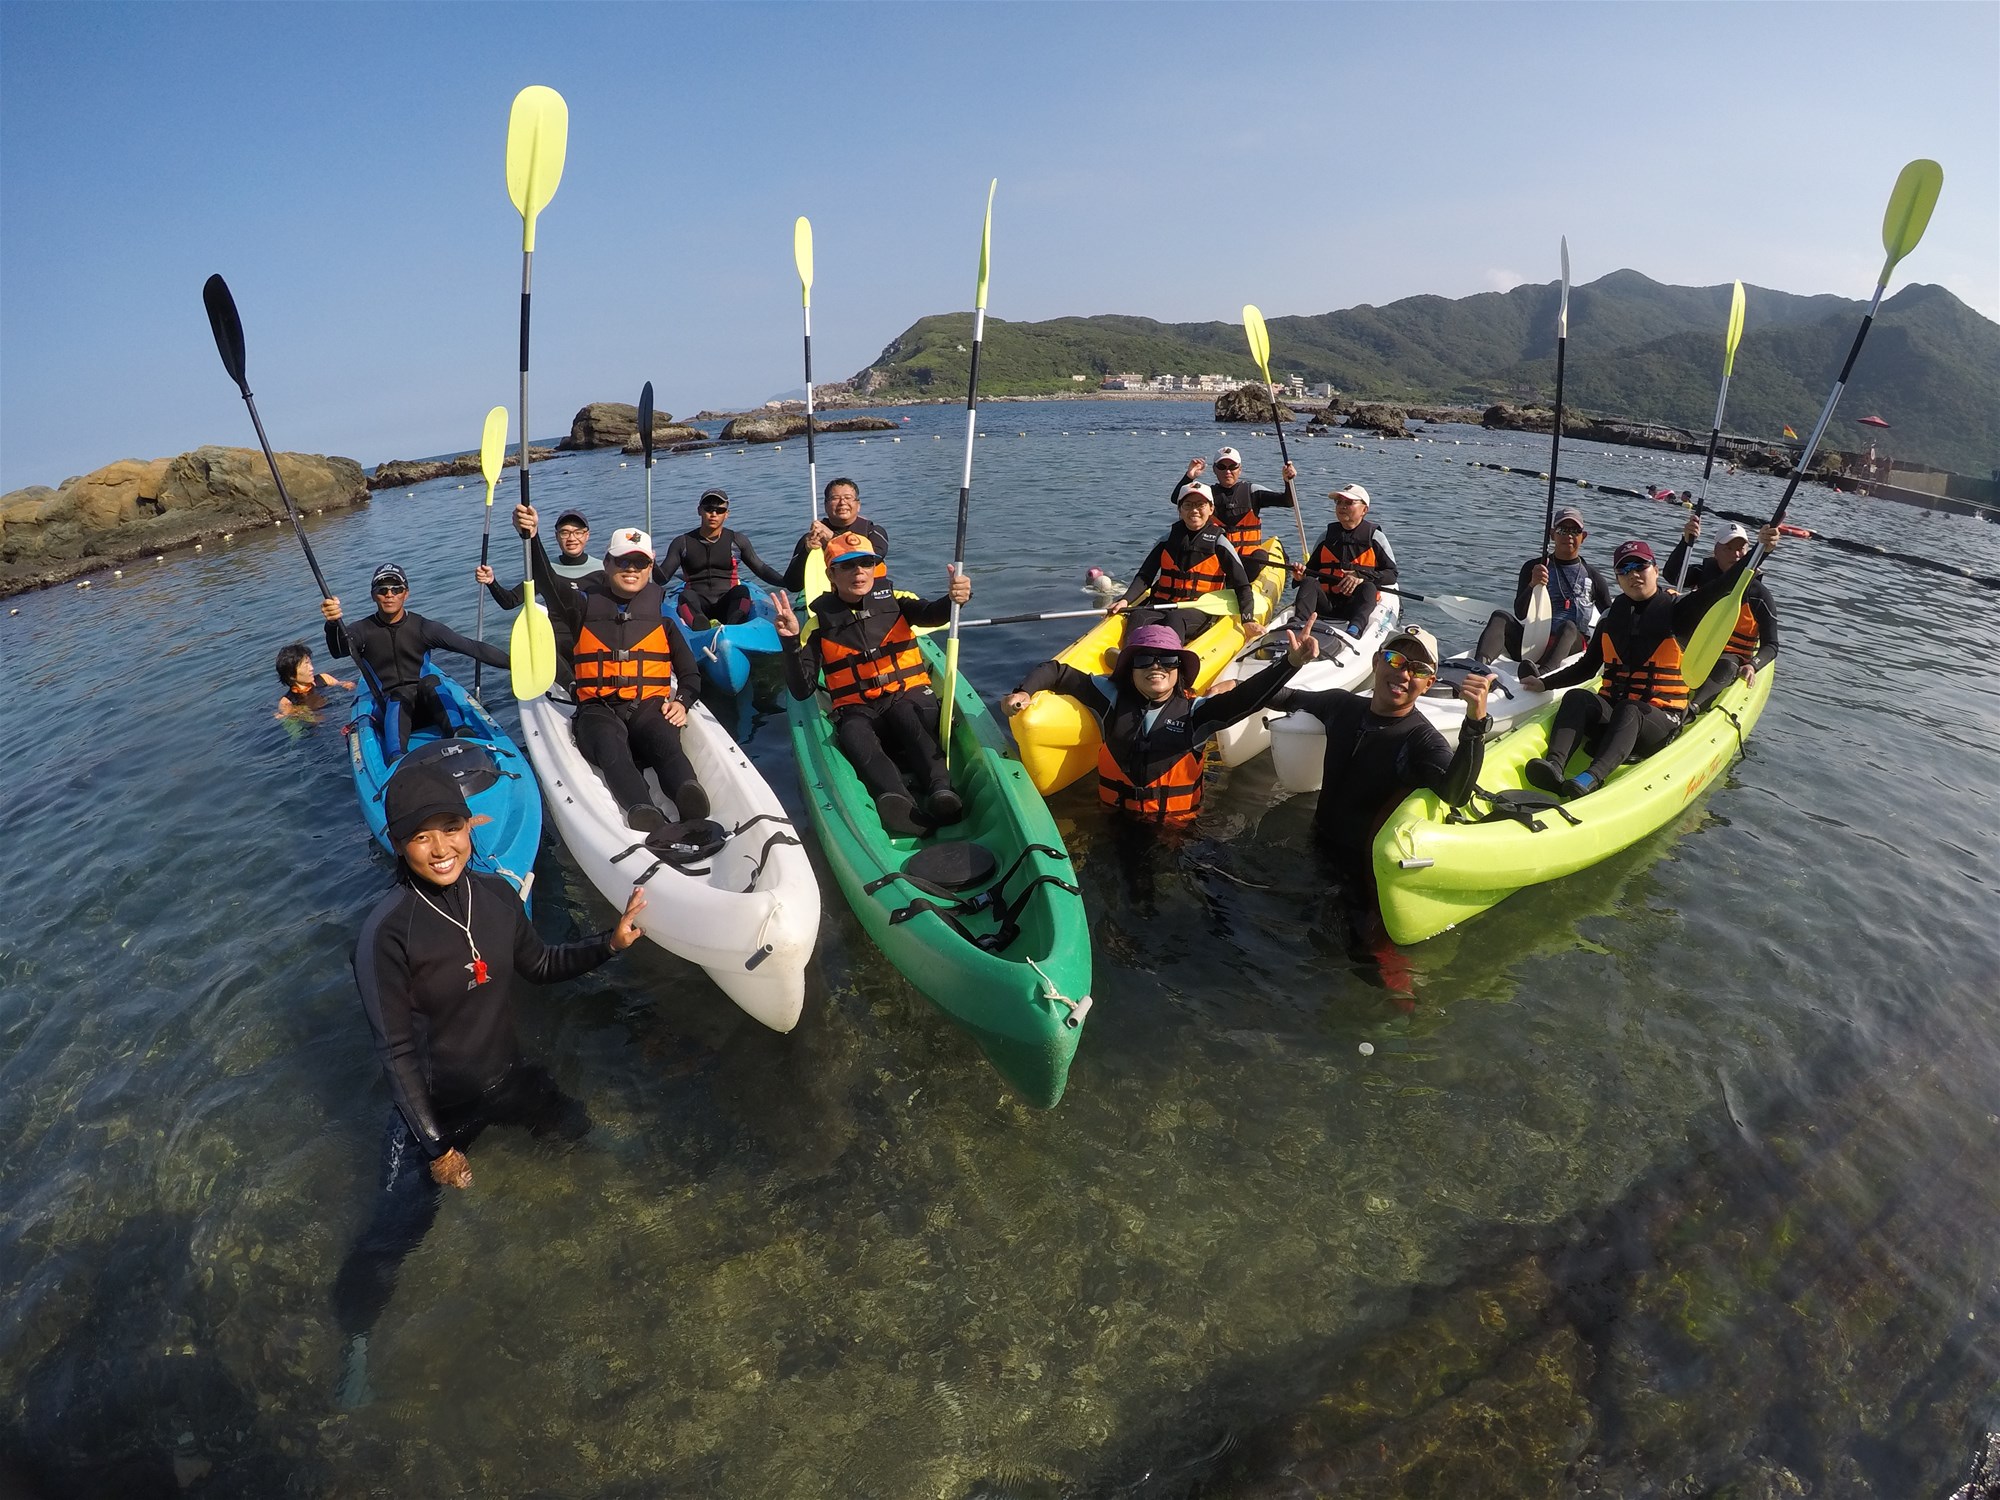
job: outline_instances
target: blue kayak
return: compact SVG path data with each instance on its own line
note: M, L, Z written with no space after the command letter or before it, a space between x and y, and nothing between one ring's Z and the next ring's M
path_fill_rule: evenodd
M491 820L473 828L473 867L505 877L529 903L529 888L541 834L542 810L539 789L526 756L485 711L448 675L432 672L426 660L426 673L436 678L438 694L460 729L455 737L445 738L427 728L411 736L403 761L437 760L458 779L471 812ZM353 777L364 817L377 843L394 855L387 836L383 790L394 767L385 762L376 716L376 700L363 678L346 729Z
M711 686L734 696L748 684L751 669L750 654L777 653L782 647L776 631L774 609L765 591L752 589L754 618L739 624L690 629L675 615L698 658L698 668L705 688Z

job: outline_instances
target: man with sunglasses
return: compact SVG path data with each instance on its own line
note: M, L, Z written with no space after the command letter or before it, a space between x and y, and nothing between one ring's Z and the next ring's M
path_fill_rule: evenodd
M590 526L581 511L565 510L557 519L558 554L550 560L550 570L570 592L592 579L602 584L603 571L599 560L589 554ZM475 575L502 609L510 611L520 608L524 590L499 583L492 568L484 563L475 568ZM574 639L563 616L552 614L551 625L558 652L558 682L569 685L569 658L574 648Z
M666 825L666 812L654 802L643 771L652 770L683 821L706 818L710 804L681 745L681 729L701 690L695 654L667 609L662 588L653 578L655 555L650 535L634 527L615 530L606 546L602 582L587 580L572 590L555 575L537 532L537 516L532 506L516 506L515 526L529 541L537 592L545 595L553 621L562 621L574 643L570 658L576 707L571 734L584 757L597 767L632 828L648 834Z
M1479 661L1487 664L1503 656L1519 659L1522 645L1522 625L1535 587L1547 588L1552 611L1548 641L1534 665L1547 668L1580 652L1596 618L1611 606L1611 591L1604 577L1580 555L1587 532L1579 510L1565 506L1555 513L1547 561L1539 555L1529 559L1520 567L1512 614L1495 611L1482 631L1474 652Z
M1747 680L1778 655L1778 628L1774 605L1761 570L1747 587L1731 637L1707 679L1690 694L1690 716L1700 712L1733 681ZM1687 570L1685 581L1697 587L1710 573L1732 569L1749 548L1749 534L1741 524L1732 524L1713 548L1711 557ZM1681 579L1688 553L1701 531L1701 518L1691 515L1663 570L1663 576Z
M825 518L814 522L811 528L798 542L784 574L784 586L796 592L804 589L808 558L815 551L820 550L837 535L859 535L867 539L876 555L881 558L888 557L889 539L885 528L860 515L858 483L846 477L838 477L828 481L823 490Z
M1440 658L1436 640L1427 630L1407 626L1389 637L1374 659L1372 691L1366 695L1341 689L1306 692L1280 690L1269 706L1308 713L1321 722L1326 732L1323 784L1314 818L1315 846L1358 910L1373 909L1372 841L1388 814L1414 791L1430 789L1455 806L1471 795L1483 762L1483 739L1490 726L1485 704L1492 677L1476 673L1467 674L1459 694L1468 705L1455 750L1418 709L1419 700L1437 679Z
M375 612L357 622L345 622L339 597L324 599L322 605L326 645L332 657L353 659L376 699L377 724L386 761L401 757L413 732L428 726L447 738L464 726L455 723L435 689L435 678L427 675L426 656L434 650L453 652L504 670L510 662L506 649L468 638L408 609L408 577L398 563L385 562L376 569L370 583Z
M1222 447L1214 463L1215 481L1211 487L1215 522L1242 558L1248 576L1254 581L1269 563L1268 555L1262 551L1263 529L1261 511L1269 508L1297 508L1296 467L1287 461L1283 466L1284 490L1273 490L1255 485L1242 475L1241 453L1232 447ZM1200 478L1206 465L1200 456L1191 459L1181 481L1176 484L1176 496L1181 486Z
M1244 636L1254 641L1264 630L1254 619L1254 597L1243 562L1215 524L1213 499L1207 485L1186 480L1175 495L1179 519L1155 545L1136 571L1123 597L1111 603L1106 613L1130 613L1128 631L1156 625L1169 626L1184 644L1213 625L1215 617L1189 606L1203 595L1227 588L1233 591ZM1149 598L1145 607L1133 608L1140 596Z
M785 575L763 561L747 537L724 525L731 505L726 491L717 488L705 491L698 500L698 528L674 537L653 572L654 579L664 587L678 571L686 581L677 607L680 619L691 628L704 628L711 622L725 625L745 622L753 616L753 604L749 587L740 580L739 562L767 584L784 587Z
M1644 540L1629 540L1618 545L1612 560L1621 595L1604 615L1581 658L1543 679L1530 666L1522 671L1521 684L1531 692L1568 688L1557 710L1546 756L1529 762L1524 771L1532 786L1567 797L1582 796L1600 785L1628 759L1648 757L1677 735L1689 710L1689 690L1681 674L1682 651L1709 608L1730 594L1747 555L1728 569L1711 569L1694 591L1682 596L1662 587L1653 551ZM1590 766L1570 777L1565 764L1581 739L1592 754ZM1777 546L1778 530L1767 524L1760 533L1760 543L1767 554ZM1601 674L1597 691L1577 686Z
M1303 565L1295 571L1302 581L1292 609L1295 617L1311 613L1342 623L1349 636L1361 636L1377 603L1380 589L1395 584L1399 576L1396 558L1386 533L1369 517L1370 495L1364 486L1350 482L1328 495L1335 503L1335 518Z

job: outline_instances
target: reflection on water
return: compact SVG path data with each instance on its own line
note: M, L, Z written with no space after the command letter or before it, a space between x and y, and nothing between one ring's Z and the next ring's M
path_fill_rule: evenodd
M1384 990L1323 935L1302 852L1310 800L1283 800L1260 763L1229 774L1188 839L1137 845L1103 825L1087 787L1054 800L1085 881L1097 951L1096 1005L1061 1109L1027 1111L831 902L805 1022L787 1038L750 1024L692 968L649 946L523 1007L524 1039L600 1123L574 1148L496 1134L407 1271L374 1343L375 1405L337 1413L327 1283L365 1213L385 1096L351 989L346 947L389 872L356 816L335 724L294 735L270 719L272 651L315 630L310 581L277 532L93 588L31 596L0 637L0 818L11 851L0 921L0 1461L57 1494L997 1495L1943 1493L1995 1419L1996 961L1990 597L1799 543L1773 569L1787 652L1771 708L1728 782L1655 836L1587 874L1528 892L1409 955L1415 994ZM992 408L979 458L971 555L981 600L1002 611L1074 607L1089 562L1121 574L1165 522L1163 495L1188 456L1221 440L1188 409L1051 404ZM1498 597L1533 537L1543 499L1532 483L1444 462L1451 448L1315 440L1296 446L1308 495L1360 478L1420 590ZM476 504L447 480L312 524L328 574L352 594L385 554L411 567L417 609L470 628ZM958 475L950 412L924 409L901 435L823 453L895 537L899 581L939 585ZM790 448L669 458L655 477L663 517L720 482L767 553L797 530L799 463ZM610 455L568 455L536 471L537 497L616 525L642 503L643 481ZM798 794L770 672L721 710L788 803ZM968 672L993 697L1068 638L1057 625L967 633ZM609 909L551 848L540 863L536 920L551 938L602 925ZM2000 540L1978 522L1897 511L1898 545L2000 570ZM1592 544L1671 532L1665 507L1591 496ZM1613 484L1686 477L1658 456L1585 447L1566 467ZM1863 537L1882 523L1866 502L1809 491L1794 508L1803 523ZM1871 646L1917 622L1955 645L1915 679ZM1531 443L1454 428L1483 458L1533 463ZM1774 484L1719 478L1720 504L1768 509ZM1257 473L1276 468L1269 442L1235 430ZM1415 609L1450 644L1468 628Z

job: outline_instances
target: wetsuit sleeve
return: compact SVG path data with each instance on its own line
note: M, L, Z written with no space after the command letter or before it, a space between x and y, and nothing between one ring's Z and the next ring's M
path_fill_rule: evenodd
M530 539L531 566L537 592L537 601L545 606L553 617L561 617L568 628L568 635L573 639L580 631L583 623L584 605L581 595L553 572L539 534Z
M352 655L351 643L341 620L323 621L323 634L328 651L331 656L338 659L350 659Z
M435 620L425 617L422 621L421 639L427 650L443 650L453 652L498 668L506 669L510 664L509 653L506 648L468 638Z
M762 559L749 539L740 533L732 533L742 563L761 580L774 586L787 586L787 574L780 572Z
M1015 690L1021 692L1051 691L1078 701L1099 717L1111 707L1111 703L1090 676L1058 661L1048 660L1037 665L1026 674Z
M1259 512L1270 509L1285 508L1297 509L1297 501L1294 487L1288 484L1284 489L1276 490L1253 486L1251 499L1253 509Z
M655 583L665 586L684 565L685 534L672 539L663 555L656 563L652 571L652 578Z
M1440 784L1433 788L1448 805L1454 807L1463 805L1475 790L1483 764L1484 742L1492 720L1488 717L1476 721L1468 718L1461 726L1456 747Z
M1681 576L1681 569L1685 565L1689 548L1687 540L1683 537L1674 546L1661 570L1662 579L1672 580Z
M1156 542L1134 575L1123 597L1127 604L1135 603L1139 598L1150 590L1157 577L1165 538Z
M1398 580L1399 572L1393 548L1385 532L1378 528L1375 534L1374 543L1382 560L1373 569L1363 570L1380 586L1394 585Z
M1753 663L1760 668L1775 659L1779 650L1777 618L1774 605L1767 590L1762 587L1761 581L1746 591L1746 600L1757 626L1759 637L1759 645Z
M791 559L782 575L782 585L795 592L804 590L805 585L805 575L809 550L809 543L806 536L802 536L795 546Z
M782 649L788 689L794 698L801 701L811 698L819 688L820 664L817 633L802 648L797 637L782 637Z
M675 681L674 700L691 708L700 697L701 685L698 658L678 620L669 613L663 613L662 623L667 632Z
M1516 619L1525 619L1533 590L1532 571L1541 561L1540 556L1529 559L1522 564L1517 580L1517 588L1514 596L1513 613Z
M1233 590L1241 617L1246 621L1254 618L1255 601L1243 560L1234 547L1225 544L1218 549L1217 556L1221 559L1228 586Z
M904 620L914 627L927 627L948 624L951 612L951 602L948 594L929 600L920 600L897 597L899 610Z
M1287 654L1278 658L1231 690L1199 698L1189 712L1189 720L1197 740L1203 739L1271 705L1271 701L1296 672Z
M1331 689L1309 692L1302 692L1281 686L1264 706L1283 711L1298 711L1307 713L1325 723L1357 700L1360 696L1346 689Z
M432 1107L413 1014L409 963L403 936L403 902L385 899L366 919L353 954L353 967L365 1015L396 1106L417 1142L431 1159L441 1156L447 1147Z
M1610 608L1612 601L1612 592L1609 584L1601 572L1586 562L1586 570L1592 602L1600 615Z
M496 575L495 581L487 586L488 593L501 608L510 611L518 608L522 602L523 594L522 590L503 584Z
M535 983L556 983L575 978L594 970L613 956L609 931L579 941L556 945L546 945L535 931L524 909L516 902L513 962L516 975Z
M1602 670L1604 630L1601 624L1593 633L1584 653L1573 663L1541 678L1544 687L1550 690L1568 688L1588 681Z

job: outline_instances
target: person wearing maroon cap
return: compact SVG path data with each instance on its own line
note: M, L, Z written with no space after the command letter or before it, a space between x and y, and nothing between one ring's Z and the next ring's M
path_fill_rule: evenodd
M1171 627L1159 623L1132 629L1108 676L1090 676L1058 661L1041 662L1001 704L1009 715L1022 711L1034 691L1051 690L1078 701L1099 723L1098 783L1102 805L1163 827L1185 825L1197 817L1202 801L1206 742L1214 734L1262 709L1298 668L1319 654L1310 618L1298 630L1288 631L1288 653L1229 691L1195 698L1191 692L1200 661Z
M1614 571L1621 595L1604 615L1581 658L1543 679L1527 666L1519 679L1530 692L1568 688L1557 711L1546 756L1529 762L1524 772L1532 786L1572 798L1595 789L1628 759L1652 755L1678 733L1689 709L1689 689L1680 672L1683 650L1709 608L1731 594L1747 556L1728 569L1714 569L1689 595L1662 588L1655 554L1644 540L1627 540L1613 551ZM1572 776L1565 767L1580 739L1593 755L1589 765ZM1767 524L1759 534L1765 553L1775 550L1779 532ZM1602 672L1597 691L1579 687Z

